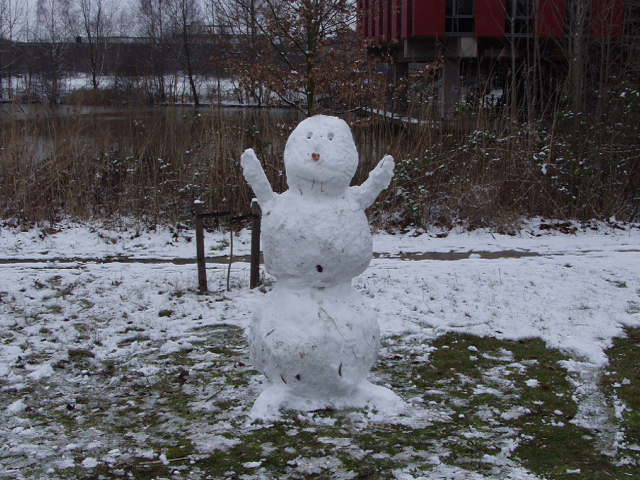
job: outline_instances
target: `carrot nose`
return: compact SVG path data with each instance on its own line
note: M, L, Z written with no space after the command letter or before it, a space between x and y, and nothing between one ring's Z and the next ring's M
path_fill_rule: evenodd
M319 161L320 157L320 154L314 152L314 153L311 154L312 159L315 161Z

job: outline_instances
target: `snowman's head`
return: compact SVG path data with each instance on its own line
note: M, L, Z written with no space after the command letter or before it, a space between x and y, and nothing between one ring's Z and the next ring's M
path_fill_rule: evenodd
M297 189L304 193L310 189L329 192L342 190L348 187L352 178L356 171L358 162L358 155L351 131L346 122L336 117L320 115L316 115L302 121L294 130L289 137L284 150L284 159L287 176L287 182L290 189Z

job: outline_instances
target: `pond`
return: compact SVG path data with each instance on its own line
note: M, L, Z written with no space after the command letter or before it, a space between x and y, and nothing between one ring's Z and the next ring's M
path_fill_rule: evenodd
M161 105L157 106L147 105L127 105L105 106L75 105L53 105L34 103L30 104L10 103L0 103L0 121L17 120L34 120L46 118L62 119L67 118L93 118L107 121L128 120L133 116L142 118L165 116L183 119L193 115L221 114L232 119L242 119L253 118L257 115L264 114L274 118L298 118L301 114L292 108L274 107L263 107L215 105Z

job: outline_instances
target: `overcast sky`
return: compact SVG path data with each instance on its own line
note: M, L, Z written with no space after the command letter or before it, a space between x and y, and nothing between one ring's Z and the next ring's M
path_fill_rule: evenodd
M26 10L25 15L26 15L25 19L28 20L29 30L33 31L35 28L37 23L36 18L36 12L38 0L12 0L22 4ZM107 0L109 1L120 10L126 10L130 9L135 0ZM117 32L124 34L131 34L134 32ZM23 39L26 33L27 32L23 32L22 35ZM75 0L71 0L71 1L75 3Z
M115 35L133 35L137 32L133 31L134 25L133 23L134 15L124 13L121 20L116 16L116 28ZM26 17L28 20L29 30L33 31L36 24L36 9L38 0L9 0L21 5L26 9ZM121 12L130 12L137 0L102 0L113 5ZM26 32L22 32L21 38L24 39ZM204 0L197 0L202 5ZM77 3L77 0L70 0L74 3Z

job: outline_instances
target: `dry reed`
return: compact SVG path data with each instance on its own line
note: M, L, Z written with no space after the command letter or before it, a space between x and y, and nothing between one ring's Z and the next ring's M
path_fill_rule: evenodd
M64 215L80 219L128 216L154 223L188 221L195 198L205 201L207 210L247 211L251 194L241 175L238 158L244 148L255 147L277 192L286 188L281 155L289 132L299 119L296 113L270 110L228 110L216 108L202 110L133 108L99 112L74 109L62 113L39 108L36 114L23 114L17 105L0 120L0 216L23 222L46 220L54 222ZM558 111L544 121L515 124L502 113L476 109L444 122L435 119L430 111L412 111L424 121L415 125L367 115L349 115L362 161L355 180L360 183L385 153L393 154L398 164L394 183L371 213L378 222L387 226L434 225L449 227L462 222L471 228L487 226L508 231L520 217L536 215L559 218L607 218L614 216L623 220L638 220L640 196L640 156L638 112L620 102L617 116L601 122Z

